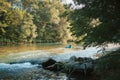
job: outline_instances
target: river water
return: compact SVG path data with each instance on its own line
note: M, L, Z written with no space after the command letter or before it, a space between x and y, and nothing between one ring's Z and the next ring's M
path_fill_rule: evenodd
M101 49L100 48L92 47L88 48L84 50L80 49L82 48L78 46L77 48L76 46L73 48L63 48L65 47L64 45L54 44L40 44L35 45L31 44L33 45L9 46L1 46L0 49L0 80L67 80L67 78L66 74L62 73L56 73L46 70L42 69L40 63L50 58L52 58L56 60L57 61L63 61L68 59L72 56L81 57L90 57L94 59L98 58L98 56L96 56L97 51Z

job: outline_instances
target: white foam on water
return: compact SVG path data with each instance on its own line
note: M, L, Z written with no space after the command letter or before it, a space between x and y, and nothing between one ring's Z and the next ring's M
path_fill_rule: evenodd
M63 61L67 59L68 59L73 56L80 57L89 57L94 59L99 58L99 56L95 56L96 54L96 52L97 54L99 50L99 54L102 54L102 49L101 51L102 47L89 47L83 50L71 51L70 51L63 53L62 53L58 55L54 55L52 58L58 61ZM107 45L109 46L105 47L105 51L114 51L118 49L120 49L120 45L119 44L115 45L117 44L109 44Z
M25 63L21 63L11 64L4 63L0 63L0 68L1 70L5 70L5 69L13 71L19 69L20 69L33 68L39 66L37 64L35 65L30 64L32 63L26 62Z
M84 50L80 50L76 51L68 52L61 54L53 56L52 58L58 61L64 60L68 59L73 56L80 57L85 57L96 58L98 58L94 56L97 52L97 51L101 49L99 48L93 47L89 47L91 48L88 48Z

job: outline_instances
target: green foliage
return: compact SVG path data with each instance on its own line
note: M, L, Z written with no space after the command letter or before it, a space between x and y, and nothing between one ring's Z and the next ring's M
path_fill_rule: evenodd
M100 45L108 43L119 43L120 41L120 24L119 26L120 20L120 12L119 8L120 8L119 0L110 0L112 1L104 0L75 0L79 3L77 4L81 4L85 6L84 7L80 9L75 10L71 13L72 21L72 26L73 26L72 28L73 34L77 36L77 37L80 36L86 35L81 39L86 43L84 45L86 46L91 45L93 46ZM96 23L92 24L93 20L97 20L95 21L93 21L95 22L96 22ZM96 21L98 21L99 22L97 22Z
M34 23L33 24L33 19L32 15L31 15L25 11L24 10L16 9L12 9L12 6L8 6L8 7L5 5L1 5L3 6L0 6L1 9L4 9L0 11L0 16L2 19L0 21L0 33L1 31L0 36L0 38L3 39L7 39L13 42L21 42L26 41L26 42L30 41L31 43L32 39L34 39L36 36L36 27ZM2 0L1 4L5 4L5 3L10 5L10 3L3 1Z
M69 38L70 34L69 34L70 32L68 28L70 26L68 20L67 22L67 18L65 15L63 16L67 10L66 10L64 5L62 4L57 0L27 0L1 0L0 3L0 38L10 40L10 41L19 43L20 42L32 42L36 37L36 39L42 41L40 40L45 40L45 41L49 40L53 42L66 42ZM2 41L4 40L0 40Z
M44 41L51 40L53 42L61 42L62 40L62 43L64 39L65 41L65 43L68 39L69 33L70 33L67 27L69 27L69 23L66 18L66 16L64 16L64 18L60 15L64 14L64 13L66 10L63 4L62 4L57 0L50 1L46 0L44 1L38 1L38 9L34 10L36 11L31 12L31 14L34 14L34 22L37 26L37 31L38 33L37 40L46 40ZM64 27L64 32L63 30Z
M4 33L5 32L4 28L8 25L7 24L5 21L7 13L11 6L8 2L6 2L3 0L1 0L0 3L0 33Z

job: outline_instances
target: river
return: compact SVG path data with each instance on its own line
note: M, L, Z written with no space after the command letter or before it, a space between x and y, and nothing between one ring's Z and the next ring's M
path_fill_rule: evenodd
M33 44L32 45L28 45L10 46L1 46L0 49L0 80L2 79L3 80L67 80L67 78L66 74L62 73L57 73L57 74L53 72L46 70L42 69L40 63L50 58L52 58L56 60L57 61L63 61L68 59L72 56L81 57L90 57L94 59L98 58L98 56L96 56L97 51L101 49L100 48L92 47L88 48L84 50L80 49L82 48L78 46L73 48L63 48L65 47L64 45L54 44L36 44L38 45Z

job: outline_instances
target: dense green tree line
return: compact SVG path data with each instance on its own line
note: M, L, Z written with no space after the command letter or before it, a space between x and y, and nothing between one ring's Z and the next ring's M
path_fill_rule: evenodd
M80 41L84 42L84 44L85 46L92 45L92 46L101 45L109 43L120 43L120 9L119 11L120 7L120 5L119 7L120 3L119 0L109 0L111 1L107 0L75 0L76 4L79 5L83 5L83 7L78 9L73 10L71 13L70 19L73 19L71 20L71 24L73 27L72 26L71 30L73 33L74 36L75 34L78 38L78 40L76 41L80 42Z
M71 39L71 33L76 36L77 38L77 42L84 42L84 46L92 45L94 46L109 43L119 43L120 41L120 25L119 27L120 19L119 0L110 0L112 1L104 0L74 0L76 5L83 5L83 7L82 8L72 9L71 10L66 6L57 0L8 0L0 0L0 42L14 42L18 43L23 42L34 42L32 41L40 42L44 42L42 41L49 42L65 42L70 39ZM71 32L68 30L71 28ZM70 23L71 25L72 27L70 27ZM70 14L70 15L67 14L71 13Z
M48 41L46 40L53 42L66 42L70 37L69 31L68 27L70 27L70 25L68 21L67 22L67 17L62 15L66 12L66 9L64 5L57 0L0 0L0 42L13 42L17 43L22 42L30 42L37 41L35 42Z

